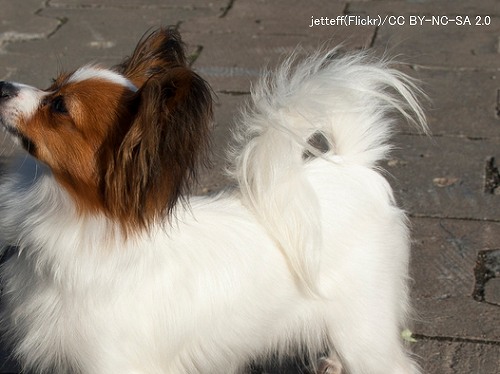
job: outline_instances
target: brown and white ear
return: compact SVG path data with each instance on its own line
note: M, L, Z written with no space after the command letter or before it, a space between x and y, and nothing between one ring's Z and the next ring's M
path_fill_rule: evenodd
M164 70L181 66L186 66L186 61L184 51L184 46L178 31L173 28L161 28L143 37L136 47L132 55L115 68L119 72L135 84L139 89L148 79Z
M143 83L133 104L135 108L135 117L114 147L113 152L105 157L104 163L107 168L103 189L105 202L111 215L122 221L125 229L133 227L146 228L155 221L169 216L178 202L187 191L194 178L198 162L205 157L209 142L212 123L212 103L211 90L206 82L187 67L175 67L155 74Z

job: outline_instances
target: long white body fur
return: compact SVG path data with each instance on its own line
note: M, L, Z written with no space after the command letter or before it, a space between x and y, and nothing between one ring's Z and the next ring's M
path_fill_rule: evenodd
M383 62L367 62L358 54L330 60L327 55L311 58L294 69L287 65L271 80L260 84L253 93L254 109L244 114L232 172L240 188L214 197L192 197L188 206L177 206L175 221L156 226L146 235L125 239L113 234L115 224L103 216L80 218L67 191L58 185L48 169L24 154L10 164L0 186L0 235L5 243L20 248L2 267L5 307L2 318L18 356L34 370L91 374L240 373L249 361L278 352L283 355L300 351L312 356L335 351L351 374L415 374L420 372L405 351L400 335L408 314L408 288L409 236L404 213L395 206L389 184L377 170L377 163L386 156L392 123L387 114L395 109L424 126L423 117L413 94L411 83L401 74L388 68ZM330 143L330 151L305 159L308 138L319 131Z

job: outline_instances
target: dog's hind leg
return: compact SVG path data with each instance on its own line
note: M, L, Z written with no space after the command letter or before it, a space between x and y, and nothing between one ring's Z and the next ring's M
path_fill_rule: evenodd
M349 326L340 322L335 323L337 330L332 333L331 339L339 358L335 355L324 361L324 365L319 367L324 369L317 374L411 374L420 374L418 367L407 354L401 337L396 328L388 326L391 321L381 321L371 327L358 319L363 313L356 316L346 316L350 321Z

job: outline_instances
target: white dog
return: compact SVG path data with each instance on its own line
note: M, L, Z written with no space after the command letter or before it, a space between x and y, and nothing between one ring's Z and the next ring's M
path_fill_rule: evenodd
M90 65L61 76L46 90L9 82L0 82L0 124L25 151L10 159L0 185L0 231L3 241L18 250L2 267L3 334L12 344L14 353L25 369L47 373L115 374L240 373L251 360L301 353L313 360L326 352L329 356L316 369L324 373L339 373L342 366L351 374L415 374L420 371L406 353L401 337L409 309L408 286L409 238L405 214L395 206L392 190L376 166L391 148L387 143L393 124L390 113L397 112L424 129L424 120L410 80L385 62L371 60L360 54L317 54L301 62L290 60L274 74L267 74L252 93L253 106L244 113L238 127L238 145L231 154L232 174L239 188L213 197L190 197L186 193L209 138L211 123L211 95L207 84L187 66L178 34L170 29L157 30L140 42L132 56L113 70ZM310 140L319 134L329 143L327 151L315 149Z

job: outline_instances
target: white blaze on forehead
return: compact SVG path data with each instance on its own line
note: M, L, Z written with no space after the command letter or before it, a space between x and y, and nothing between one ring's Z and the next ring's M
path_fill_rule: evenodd
M137 87L129 80L122 75L116 72L109 70L90 66L86 66L79 69L72 74L68 80L68 83L74 83L83 81L91 79L99 79L103 80L123 86L134 92L137 92Z

